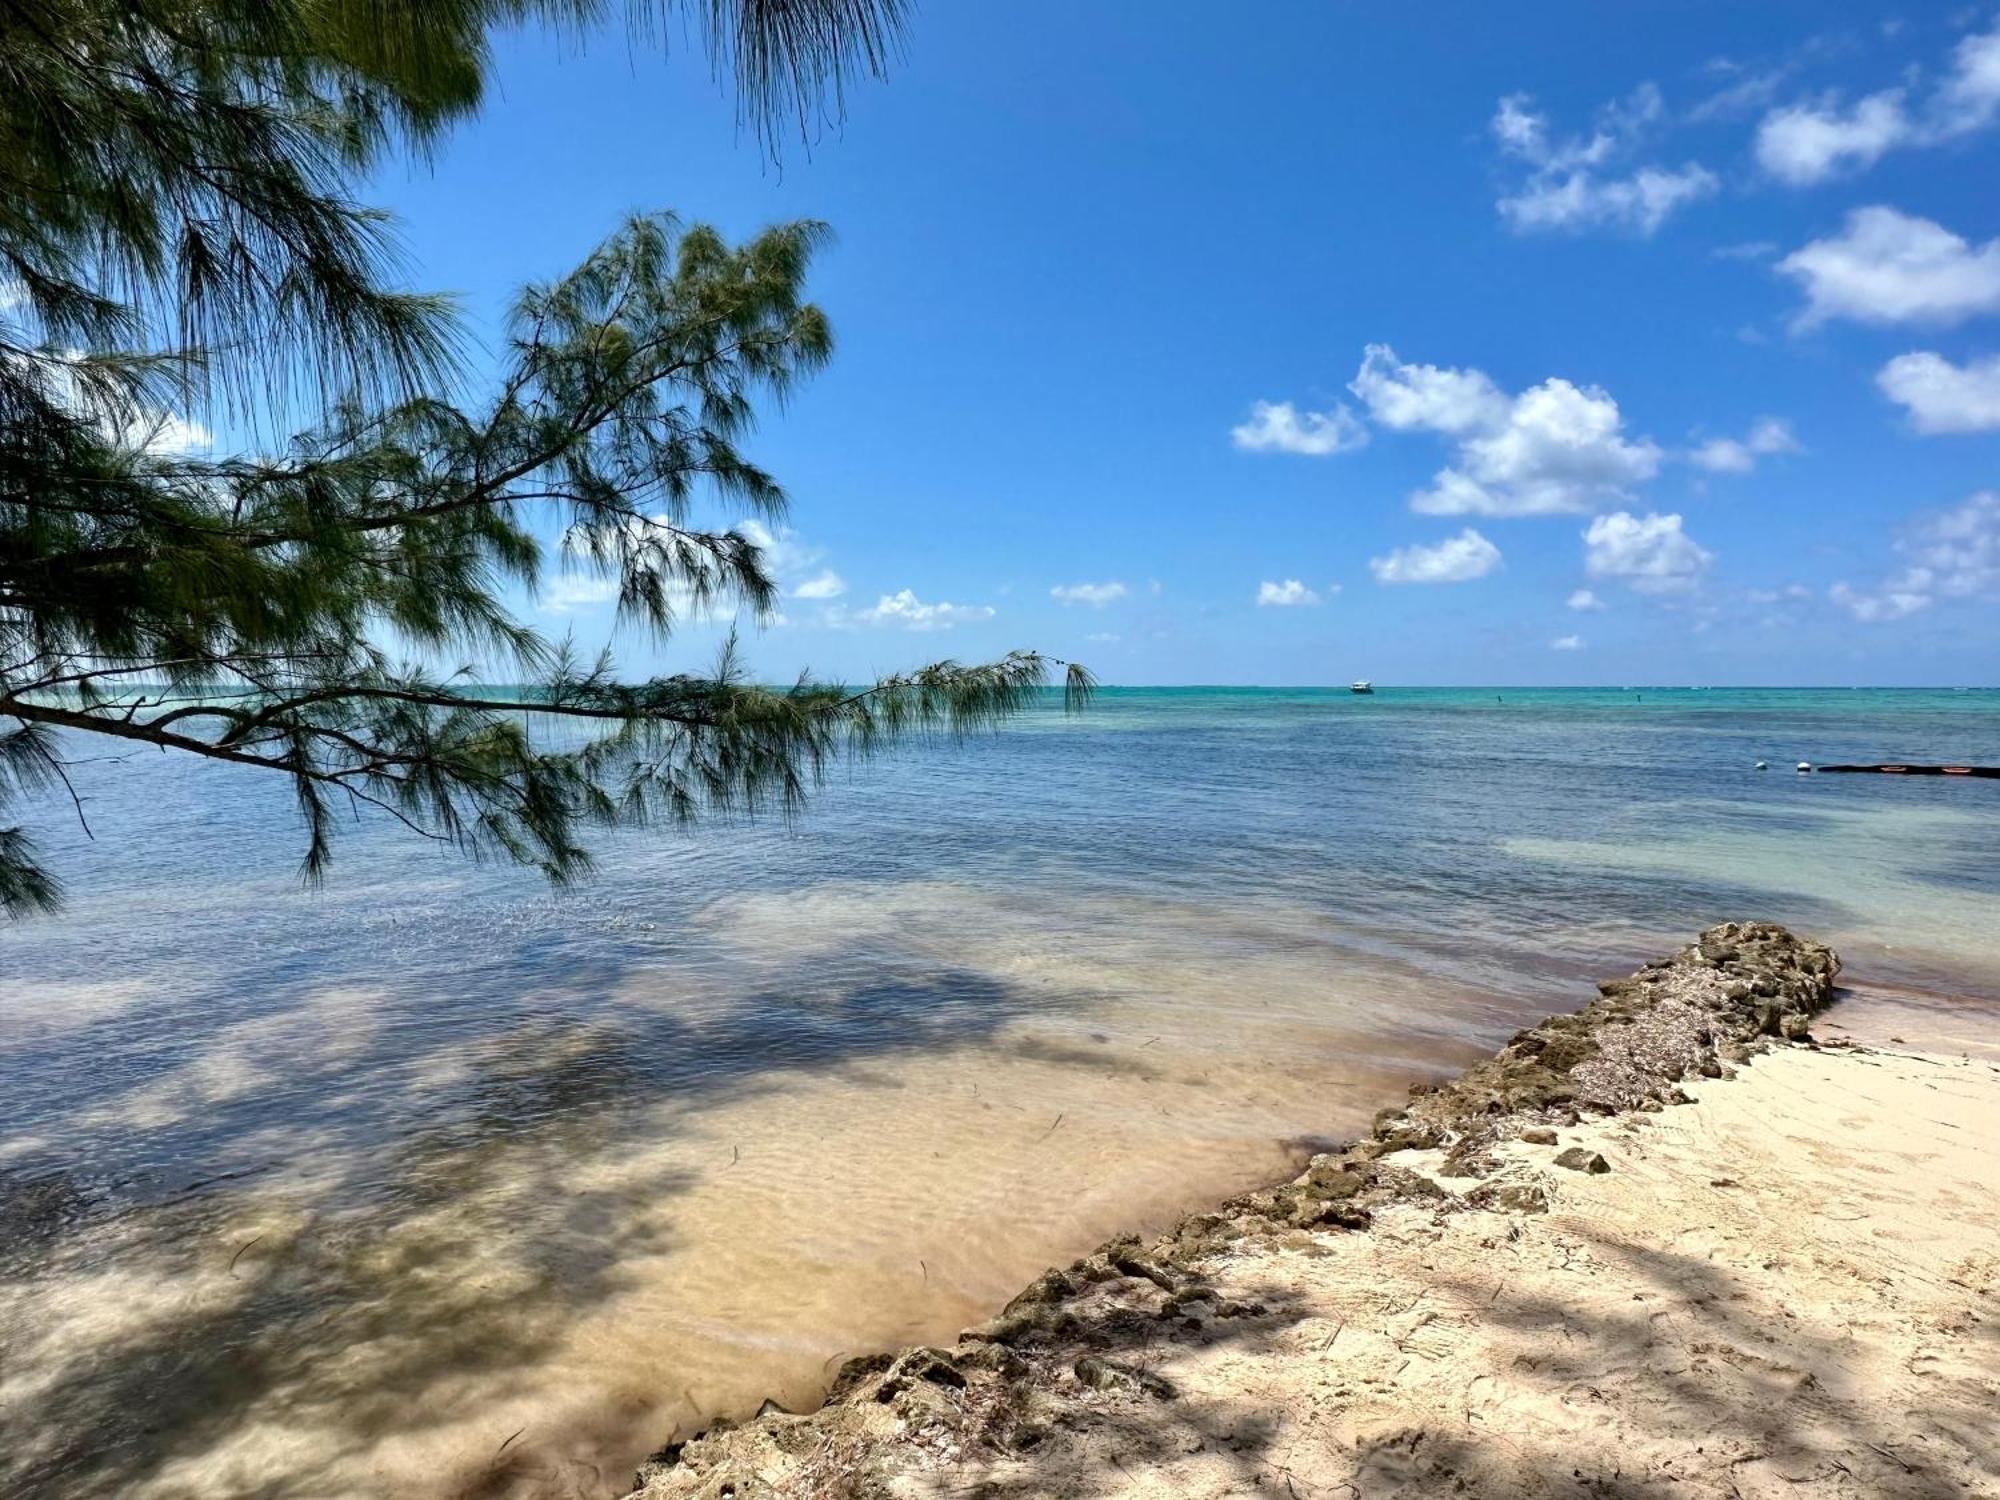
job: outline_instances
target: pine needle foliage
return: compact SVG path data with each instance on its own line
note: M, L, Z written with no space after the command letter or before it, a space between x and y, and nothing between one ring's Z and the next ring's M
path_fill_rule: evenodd
M1033 703L1059 665L1071 707L1090 691L1088 673L1029 651L981 666L942 662L858 688L804 678L784 688L756 683L731 641L711 670L632 682L539 636L507 603L556 568L615 582L619 621L663 640L693 613L773 610L778 591L751 536L697 521L717 507L772 520L785 514L783 489L740 450L760 403L777 403L830 357L829 325L803 291L822 225L782 224L738 244L664 214L633 217L567 276L525 288L511 311L503 354L472 401L445 303L394 287L385 221L345 196L352 174L392 144L421 149L479 103L489 29L508 22L594 23L593 0L73 0L0 3L0 499L0 804L65 788L77 745L112 740L228 762L287 778L305 829L304 877L322 879L344 814L370 807L470 856L519 860L564 883L588 871L587 828L797 808L833 762L911 735L983 731ZM822 98L855 65L880 68L900 13L893 0L702 0L696 19L760 116ZM208 457L176 439L168 412L219 390L263 420L301 405L312 418L277 450ZM0 909L14 915L56 908L63 891L25 829L0 826ZM525 686L498 692L428 662L504 661Z
M200 380L219 364L240 407L267 403L274 373L309 379L317 389L420 387L443 372L453 351L446 303L386 284L399 268L387 216L349 197L351 176L398 147L423 153L482 103L494 30L533 24L579 43L611 16L607 0L0 0L0 280L24 319L59 349L160 349L183 382ZM633 39L665 41L691 25L761 135L775 146L777 126L839 104L850 76L883 73L901 33L904 0L630 0L621 10Z

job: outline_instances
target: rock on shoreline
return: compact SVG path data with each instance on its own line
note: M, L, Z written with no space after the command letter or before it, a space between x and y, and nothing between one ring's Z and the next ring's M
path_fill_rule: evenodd
M1219 1290L1211 1274L1217 1260L1263 1248L1325 1254L1325 1235L1367 1230L1385 1208L1420 1205L1432 1212L1538 1213L1548 1206L1547 1191L1530 1175L1502 1171L1510 1142L1553 1144L1556 1131L1589 1119L1688 1103L1682 1082L1721 1076L1775 1039L1807 1039L1810 1019L1830 1001L1841 964L1831 949L1768 923L1727 923L1710 929L1682 951L1600 986L1597 999L1517 1034L1497 1054L1443 1085L1415 1087L1408 1104L1381 1112L1368 1139L1315 1159L1297 1179L1189 1216L1151 1243L1124 1236L1064 1268L1052 1268L950 1349L921 1348L854 1359L842 1366L820 1411L800 1416L770 1410L741 1425L723 1423L655 1455L636 1476L639 1500L739 1500L782 1495L886 1495L911 1492L903 1481L976 1462L1017 1463L1068 1421L1074 1403L1111 1395L1140 1402L1172 1402L1175 1388L1138 1354L1172 1340L1208 1339L1265 1318L1274 1309ZM1615 1170L1600 1152L1577 1148L1554 1159L1585 1174Z

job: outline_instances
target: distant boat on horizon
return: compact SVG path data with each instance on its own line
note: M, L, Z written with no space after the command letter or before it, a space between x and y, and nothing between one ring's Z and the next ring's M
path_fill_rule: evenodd
M1371 681L1365 680L1355 680L1350 686L1350 692L1356 694L1372 694L1374 690Z

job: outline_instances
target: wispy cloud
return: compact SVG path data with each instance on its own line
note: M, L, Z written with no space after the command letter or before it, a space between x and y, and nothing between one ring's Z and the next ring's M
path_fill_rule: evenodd
M547 585L538 604L542 611L552 614L565 614L601 606L616 601L620 591L619 579L581 574L564 574L558 576Z
M1882 623L1902 619L1928 608L1932 603L1927 580L1919 572L1909 586L1891 585L1870 594L1857 590L1844 581L1834 584L1829 590L1829 598L1863 623Z
M1590 134L1560 138L1526 93L1501 98L1489 127L1504 157L1521 165L1525 173L1497 200L1500 215L1516 230L1578 230L1611 226L1650 236L1678 210L1716 192L1721 184L1715 174L1698 163L1629 165L1629 159L1665 113L1658 88L1648 83L1626 99L1603 107Z
M1979 491L1957 507L1918 520L1894 546L1906 563L1871 588L1859 589L1842 580L1829 589L1829 597L1863 623L1884 623L1906 618L1930 607L1937 599L2000 599L2000 490Z
M1758 420L1743 438L1718 437L1699 443L1686 454L1688 462L1711 473L1746 474L1755 470L1761 457L1801 452L1802 448L1786 421L1774 417L1765 417Z
M1099 608L1126 597L1129 592L1127 585L1120 581L1108 581L1100 583L1081 583L1053 586L1049 591L1052 598L1065 605L1080 604Z
M1757 240L1719 246L1710 251L1711 258L1720 260L1743 261L1759 261L1771 259L1783 248L1774 241L1766 240Z
M824 601L838 598L847 592L847 583L837 571L820 565L825 555L825 549L810 544L789 527L780 526L774 529L755 519L739 522L736 529L760 549L764 567L785 594L801 601Z

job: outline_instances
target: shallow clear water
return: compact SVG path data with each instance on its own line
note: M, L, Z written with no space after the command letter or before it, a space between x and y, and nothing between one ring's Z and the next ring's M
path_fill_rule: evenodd
M283 789L225 768L143 756L84 769L91 842L61 805L33 815L74 890L69 913L0 932L0 1491L59 1495L616 1494L646 1451L712 1414L809 1401L843 1353L953 1334L1050 1261L1281 1172L1317 1142L1351 1133L1409 1081L1464 1064L1519 1026L1716 919L1771 917L1832 940L1866 982L1953 995L2000 997L2000 783L1794 775L1795 760L2000 760L2000 693L1907 691L1183 690L1109 690L1081 721L1052 712L959 749L909 750L840 778L802 822L603 842L598 879L559 898L522 872L460 866L390 826L354 828L322 893L296 885L297 833Z

